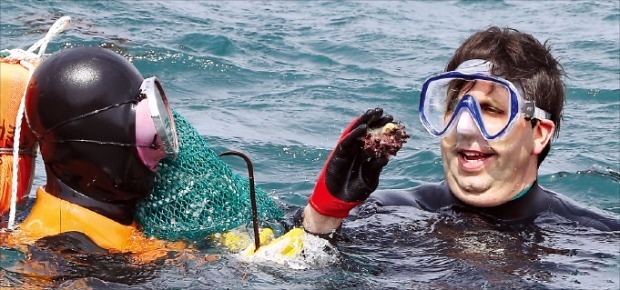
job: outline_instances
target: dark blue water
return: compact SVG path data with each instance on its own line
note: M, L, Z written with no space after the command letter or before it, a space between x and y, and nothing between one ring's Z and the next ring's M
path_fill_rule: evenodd
M249 154L255 165L257 184L289 206L304 206L316 177L344 125L368 108L381 107L405 124L413 137L383 171L380 188L402 188L443 179L438 140L431 137L419 123L417 112L419 90L425 78L442 70L455 48L473 32L491 25L510 26L547 40L567 71L567 93L562 130L540 170L540 183L546 188L562 193L591 208L620 215L620 3L616 1L362 1L358 2L276 1L24 1L2 0L0 14L0 48L26 48L42 37L54 20L65 14L73 18L73 25L49 45L48 52L76 46L103 46L129 57L145 76L157 75L163 82L173 107L195 125L217 152L232 148ZM619 289L620 285L620 236L564 225L506 231L477 220L449 214L437 215L404 208L347 221L344 228L351 241L340 244L338 262L325 267L296 270L274 264L246 263L226 254L211 262L177 259L159 268L136 270L137 275L115 280L101 273L84 277L68 275L51 284L4 266L0 271L0 286L90 285L94 287L180 288L297 288L305 289L328 288L430 288L434 289L487 288ZM22 259L21 253L3 247L0 257L9 262ZM44 184L43 165L38 164L35 186ZM109 273L128 271L110 260Z

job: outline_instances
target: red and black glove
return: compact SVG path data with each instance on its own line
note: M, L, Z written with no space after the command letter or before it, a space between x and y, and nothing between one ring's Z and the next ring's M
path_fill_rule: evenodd
M377 188L381 171L388 162L388 157L382 157L368 156L363 149L364 143L362 139L367 133L368 128L381 127L388 123L393 121L393 117L389 115L383 116L383 109L375 108L368 111L351 122L341 136L335 148L329 156L319 177L308 203L319 213L326 216L342 218L347 217L351 209L365 201L373 191Z

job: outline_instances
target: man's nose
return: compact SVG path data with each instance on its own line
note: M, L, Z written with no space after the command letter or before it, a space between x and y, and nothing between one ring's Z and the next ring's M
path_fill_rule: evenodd
M456 128L457 134L462 135L466 135L470 136L475 135L481 135L480 131L476 125L474 120L471 114L467 109L460 114L458 119L457 122L457 126Z

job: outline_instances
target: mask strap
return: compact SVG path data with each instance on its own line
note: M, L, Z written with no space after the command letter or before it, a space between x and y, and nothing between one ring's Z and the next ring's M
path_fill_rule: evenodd
M97 114L101 112L121 106L126 104L133 103L137 103L146 97L142 94L139 94L137 98L104 107L104 108L94 110L72 118L62 121L53 126L41 134L40 135L33 131L36 136L37 140L38 141L43 139L43 137L52 131L66 124Z
M535 102L530 100L525 100L523 104L523 108L522 109L526 119L528 120L531 119L549 119L551 118L551 114L542 109L536 107Z

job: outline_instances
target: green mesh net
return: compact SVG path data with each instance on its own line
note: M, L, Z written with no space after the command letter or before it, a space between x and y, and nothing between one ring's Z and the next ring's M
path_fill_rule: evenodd
M176 160L166 159L161 162L156 176L152 193L138 204L136 219L143 228L146 235L168 240L185 240L194 241L203 240L206 236L238 227L252 221L249 179L234 173L208 145L191 124L180 115L173 111L174 118L179 138L180 151ZM256 198L259 220L263 221L274 220L282 217L282 212L276 203L261 188L256 188Z

